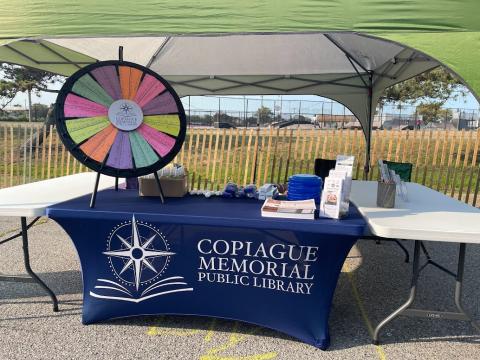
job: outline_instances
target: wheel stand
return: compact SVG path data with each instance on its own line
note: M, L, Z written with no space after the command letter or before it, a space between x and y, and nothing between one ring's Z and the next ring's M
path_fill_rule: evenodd
M379 334L382 328L397 317L401 315L434 319L446 319L468 321L476 330L480 332L480 325L467 314L462 305L462 291L465 259L466 243L460 243L458 261L457 274L454 273L432 260L423 242L416 239L414 249L413 270L410 289L410 294L408 300L401 306L378 324L374 331L373 338L373 344L379 345ZM410 307L415 299L419 275L429 264L448 274L456 279L455 288L455 293L454 300L458 312L448 312L424 309L416 309ZM420 265L420 251L421 249L427 260L421 267Z
M0 245L4 244L21 236L22 238L23 247L24 263L28 276L20 276L0 275L0 281L20 282L27 283L36 283L42 287L45 292L49 295L52 301L53 305L53 311L58 313L58 301L56 296L53 292L35 273L31 268L30 261L28 243L28 229L34 225L41 217L37 217L31 222L27 225L26 217L21 217L21 232L20 232L1 241L0 240Z

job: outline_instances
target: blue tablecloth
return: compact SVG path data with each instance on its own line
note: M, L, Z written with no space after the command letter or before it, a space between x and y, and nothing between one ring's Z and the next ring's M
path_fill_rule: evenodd
M58 222L72 238L80 258L84 288L83 322L87 324L113 318L146 314L187 314L217 317L245 321L281 331L322 349L329 346L328 320L332 298L343 262L355 241L363 234L365 223L355 207L351 207L349 217L340 221L327 219L305 220L262 218L260 214L261 202L250 200L192 197L176 199L169 198L164 205L156 198L140 198L135 190L106 190L98 193L95 209L89 209L89 197L83 197L49 207L47 211L48 216Z

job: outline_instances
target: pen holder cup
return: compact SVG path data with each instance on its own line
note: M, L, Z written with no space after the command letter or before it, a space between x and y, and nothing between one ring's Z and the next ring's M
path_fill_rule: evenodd
M395 208L396 184L394 183L385 183L378 180L377 195L377 206L384 208Z

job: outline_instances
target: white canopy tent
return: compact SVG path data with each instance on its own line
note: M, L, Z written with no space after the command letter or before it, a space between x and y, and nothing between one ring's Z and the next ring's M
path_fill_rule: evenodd
M369 161L372 119L378 100L385 88L438 66L440 62L414 49L393 42L353 32L263 34L262 33L133 37L79 37L31 39L13 42L3 46L1 55L15 56L18 64L54 71L56 64L61 74L68 75L89 62L118 59L119 46L123 46L123 59L144 65L157 72L169 81L180 96L197 95L248 95L275 94L320 95L342 103L359 119L365 134L367 145L367 166ZM36 58L29 57L27 53L36 53ZM40 47L42 51L32 51L36 47Z

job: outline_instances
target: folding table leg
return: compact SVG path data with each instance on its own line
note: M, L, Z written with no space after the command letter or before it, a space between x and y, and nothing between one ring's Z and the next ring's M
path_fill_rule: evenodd
M37 283L47 292L51 299L53 303L53 311L58 313L58 301L55 294L53 292L34 272L31 268L30 263L29 251L28 244L28 236L27 232L28 230L27 226L26 217L21 217L22 240L23 244L24 262L27 273L31 276L33 280Z
M468 321L476 330L480 332L480 325L472 319L464 309L462 303L462 296L463 280L466 246L465 242L460 244L459 252L457 273L455 274L432 260L421 241L415 241L412 279L409 298L406 302L377 325L373 334L373 344L379 345L379 333L384 326L400 315L416 317L421 317L433 319L450 319L455 320ZM450 275L454 276L456 280L455 289L455 302L458 312L450 312L425 309L414 309L410 307L414 300L416 295L416 289L420 272L428 265L433 265L438 269ZM423 247L427 257L427 261L421 268L419 262L421 245Z
M373 344L378 345L379 341L378 339L380 330L387 324L397 317L409 307L413 302L415 298L416 294L416 289L418 281L420 270L419 260L420 252L420 241L415 241L414 250L413 271L410 289L410 294L408 300L396 310L378 324L374 331L373 336Z
M410 259L409 253L405 246L401 243L399 239L393 239L394 242L401 248L405 255L405 263L409 263L409 259Z
M459 252L458 267L456 279L455 290L455 304L460 313L464 315L475 329L480 333L480 325L475 321L471 317L463 308L462 299L463 281L464 269L466 246L465 242L460 244Z

